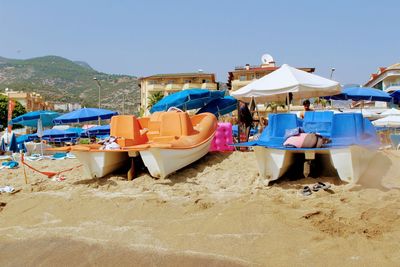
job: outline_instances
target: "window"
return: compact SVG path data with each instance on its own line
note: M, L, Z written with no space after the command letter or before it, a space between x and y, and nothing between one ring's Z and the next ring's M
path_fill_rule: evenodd
M257 79L261 78L261 74L257 73L256 75L256 79Z
M245 75L241 75L239 78L240 81L245 81L246 80L246 76Z
M174 84L174 80L170 80L166 83L169 84Z
M185 80L184 83L191 83L191 80Z

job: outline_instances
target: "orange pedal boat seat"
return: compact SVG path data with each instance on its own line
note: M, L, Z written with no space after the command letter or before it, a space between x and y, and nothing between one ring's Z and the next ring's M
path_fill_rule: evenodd
M145 143L148 141L146 134L140 124L138 119L132 115L118 115L111 118L111 123L110 136L118 137L117 142L121 147L132 146Z

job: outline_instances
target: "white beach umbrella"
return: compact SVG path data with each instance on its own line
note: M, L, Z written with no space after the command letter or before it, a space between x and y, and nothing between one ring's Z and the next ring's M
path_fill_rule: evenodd
M400 115L400 110L394 108L390 108L392 109L389 109L385 111L380 114L381 116L385 116L398 115L396 116Z
M257 102L278 101L284 101L287 97L289 93L292 93L294 99L301 99L315 97L335 95L341 93L341 87L339 83L292 67L284 63L280 68L269 74L243 87L236 91L231 93L232 96L240 100L249 101L253 98L255 98Z
M392 116L389 116L376 120L372 122L375 126L382 127L400 127L400 116L394 115L390 115Z

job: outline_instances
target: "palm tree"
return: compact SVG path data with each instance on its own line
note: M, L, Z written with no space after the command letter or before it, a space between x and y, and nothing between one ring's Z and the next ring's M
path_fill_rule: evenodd
M164 97L164 93L160 91L159 91L157 92L156 92L152 94L148 97L148 104L147 108L150 109L152 108L152 106L162 99Z

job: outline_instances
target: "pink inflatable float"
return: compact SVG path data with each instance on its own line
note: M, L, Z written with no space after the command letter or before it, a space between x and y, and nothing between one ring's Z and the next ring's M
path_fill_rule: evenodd
M232 125L231 123L227 123L219 122L218 125L216 132L211 144L210 151L233 151L234 147L227 145L233 143L232 130Z

